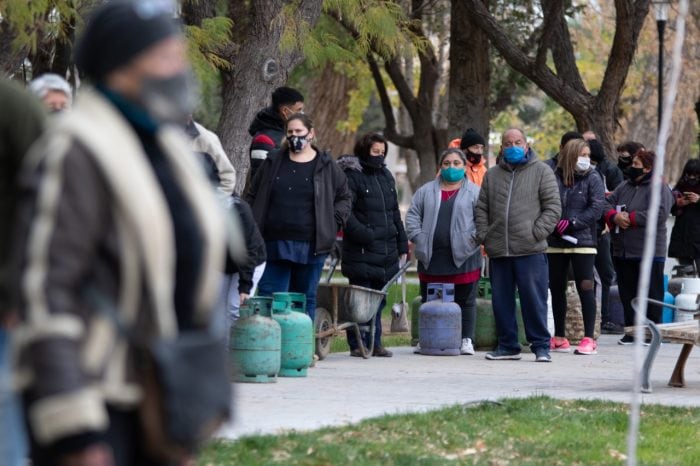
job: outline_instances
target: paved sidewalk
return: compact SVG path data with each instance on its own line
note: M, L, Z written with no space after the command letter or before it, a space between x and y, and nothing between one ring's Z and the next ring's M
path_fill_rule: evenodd
M599 354L592 356L552 353L553 363L535 363L533 354L524 352L520 361L489 361L484 358L485 352L479 351L473 356L437 357L414 355L410 347L392 348L394 358L374 358L367 360L349 357L347 353L333 354L310 370L307 378L279 378L275 384L235 384L235 421L220 431L222 437L234 438L255 433L277 433L287 430L310 430L325 426L346 424L390 413L432 410L454 404L536 395L546 395L563 399L603 399L629 403L631 396L633 347L616 345L619 336L603 335L599 340ZM686 388L674 388L666 386L680 349L681 345L663 344L652 370L653 393L641 395L644 403L686 406L700 406L700 350L694 349L686 365Z

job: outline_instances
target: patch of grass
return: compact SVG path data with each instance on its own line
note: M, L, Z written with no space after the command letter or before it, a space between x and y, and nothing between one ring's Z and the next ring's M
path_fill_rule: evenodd
M293 433L277 436L251 436L235 441L215 441L206 448L198 463L203 466L279 464L290 465L440 465L444 464L491 465L605 465L625 464L628 405L599 401L560 401L545 396L524 399L507 399L500 402L456 406L421 414L385 416L344 427L328 428L306 433ZM642 407L642 418L637 463L647 465L687 465L700 464L700 444L697 439L700 426L700 409L647 405Z

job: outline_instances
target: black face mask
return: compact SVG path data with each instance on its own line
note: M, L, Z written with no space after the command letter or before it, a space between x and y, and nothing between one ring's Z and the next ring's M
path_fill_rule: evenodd
M645 169L641 168L640 168L629 166L624 171L625 176L630 180L635 182L638 178L644 174L643 170Z
M686 176L682 177L684 178L683 182L689 186L697 186L700 181L700 179L696 178L691 178L686 175Z
M384 165L384 161L385 157L383 156L373 156L369 155L371 156L366 157L364 161L364 164L369 167L374 168L380 168Z
M632 161L632 157L619 157L618 160L618 166L623 172L631 165Z
M482 155L480 154L473 153L469 151L466 152L466 157L469 162L474 165L479 164L482 158Z

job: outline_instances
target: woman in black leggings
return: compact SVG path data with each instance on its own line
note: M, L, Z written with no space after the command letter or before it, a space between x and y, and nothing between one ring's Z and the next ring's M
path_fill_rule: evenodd
M559 154L557 167L555 173L559 187L562 210L562 216L554 231L548 238L549 282L555 327L555 336L551 339L550 350L556 352L570 352L570 345L565 336L565 327L567 307L566 294L569 266L572 266L578 294L581 302L585 336L581 341L575 352L588 355L597 353L597 344L594 338L596 307L593 285L593 272L596 253L596 221L600 218L604 203L604 186L601 177L590 165L590 149L587 142L582 139L573 139L567 143Z

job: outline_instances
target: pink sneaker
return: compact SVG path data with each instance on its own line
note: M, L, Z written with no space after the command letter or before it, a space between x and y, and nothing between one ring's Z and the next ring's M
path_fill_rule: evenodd
M558 337L556 336L551 338L550 343L550 351L555 352L570 352L570 344L567 338L563 337Z
M591 338L587 337L584 337L579 344L575 351L575 354L586 355L592 355L597 354L597 342Z

